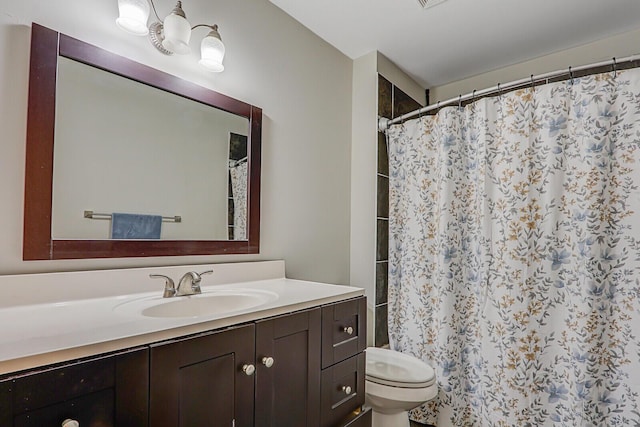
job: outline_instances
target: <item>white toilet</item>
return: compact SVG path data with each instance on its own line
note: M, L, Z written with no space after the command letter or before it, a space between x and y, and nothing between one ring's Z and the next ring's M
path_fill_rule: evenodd
M436 397L437 393L437 385L435 379L435 373L432 367L416 358L399 352L380 348L368 347L366 354L365 405L372 407L373 422L371 427L409 427L408 411Z

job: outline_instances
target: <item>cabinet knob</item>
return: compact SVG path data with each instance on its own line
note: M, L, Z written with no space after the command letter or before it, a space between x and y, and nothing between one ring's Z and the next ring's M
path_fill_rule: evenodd
M346 395L350 395L352 392L352 388L349 386L344 386L343 385L342 390Z
M348 335L352 335L354 331L353 327L349 326L343 328L343 332L347 333Z
M80 425L78 421L70 419L66 419L62 422L61 427L79 427Z
M254 374L255 370L255 366L252 364L245 364L244 366L243 364L242 371L248 376L250 376Z
M272 367L274 363L274 359L271 357L263 357L262 360L263 365L264 365L268 368Z

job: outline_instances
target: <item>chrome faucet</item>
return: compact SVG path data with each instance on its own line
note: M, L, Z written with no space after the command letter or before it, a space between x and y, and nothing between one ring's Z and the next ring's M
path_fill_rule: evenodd
M161 278L165 280L165 286L163 294L163 298L169 298L177 296L187 296L201 293L200 283L202 275L214 273L212 269L201 273L198 273L193 271L185 273L180 280L176 289L173 279L165 275L157 274L150 274L149 277L154 278Z

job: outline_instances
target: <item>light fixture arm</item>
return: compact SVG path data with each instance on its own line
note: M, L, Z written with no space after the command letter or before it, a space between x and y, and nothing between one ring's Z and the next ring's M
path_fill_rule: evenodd
M158 20L161 24L162 20L157 12L155 5L153 2L153 0L148 0L151 5L152 9L157 20Z
M198 24L190 28L193 30L196 28L201 27L206 27L212 30L217 31L218 31L218 25L216 24L212 25L206 24Z

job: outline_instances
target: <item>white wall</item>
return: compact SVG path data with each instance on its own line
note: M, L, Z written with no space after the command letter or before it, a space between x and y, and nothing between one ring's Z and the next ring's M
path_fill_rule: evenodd
M203 28L194 30L193 52L185 57L165 57L158 53L146 39L130 36L116 27L117 0L48 0L0 0L0 174L0 274L42 271L56 271L257 260L262 259L285 259L289 277L340 283L349 283L350 144L351 134L351 81L352 61L320 39L266 0L225 1L221 0L191 0L183 3L187 17L194 23L218 23L227 49L224 74L212 75L197 66L197 41L207 33ZM263 131L261 254L245 256L171 257L95 260L45 261L22 261L22 228L25 145L30 29L32 21L247 102L262 107L264 116ZM167 14L174 5L173 0L157 0L156 5L161 15ZM174 173L181 173L178 165Z
M377 131L376 127L377 107L377 52L372 52L355 60L353 66L353 92L351 186L351 221L350 284L364 288L367 297L368 343L371 344L373 335L375 292L376 184L376 151Z
M528 77L532 74L536 75L577 66L586 65L591 63L610 60L614 57L621 58L640 53L640 30L635 30L591 43L544 56L510 66L430 89L430 101L433 103L454 98L461 94L470 93L474 90L480 90L495 86L499 83L506 83Z
M424 90L420 86L380 53L373 51L353 61L353 87L351 189L351 221L350 284L364 288L367 297L368 319L368 344L372 346L375 320L376 264L376 224L377 202L377 151L378 73L424 105Z
M382 54L378 52L377 55L377 72L384 77L390 82L422 105L423 107L426 100L425 89L416 82Z

